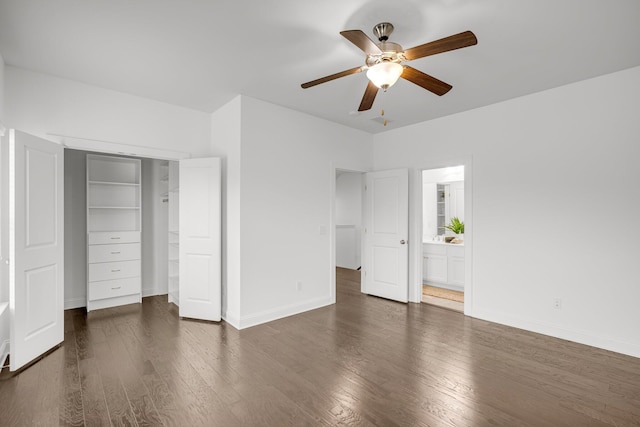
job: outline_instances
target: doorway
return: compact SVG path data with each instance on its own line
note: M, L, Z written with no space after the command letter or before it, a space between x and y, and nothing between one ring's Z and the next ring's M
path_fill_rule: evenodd
M422 193L422 302L461 312L464 312L465 270L465 243L464 239L465 203L465 165L451 167L423 170L421 175Z
M362 228L363 224L362 216L364 173L355 171L336 169L335 174L334 221L335 226L334 233L335 266L336 276L340 278L342 283L357 283L360 288L361 280Z

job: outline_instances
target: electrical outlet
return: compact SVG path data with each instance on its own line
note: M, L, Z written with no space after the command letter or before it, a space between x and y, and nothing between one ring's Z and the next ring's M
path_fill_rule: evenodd
M302 289L302 283L301 281L297 281L296 286L297 291L301 291Z
M553 307L558 310L562 308L562 300L559 298L555 298L553 302Z

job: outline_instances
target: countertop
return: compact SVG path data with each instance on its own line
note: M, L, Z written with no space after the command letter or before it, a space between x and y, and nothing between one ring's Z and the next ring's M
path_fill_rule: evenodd
M464 246L464 241L461 243L450 243L434 241L423 241L423 244L443 245L450 246L456 246L456 247L460 246Z

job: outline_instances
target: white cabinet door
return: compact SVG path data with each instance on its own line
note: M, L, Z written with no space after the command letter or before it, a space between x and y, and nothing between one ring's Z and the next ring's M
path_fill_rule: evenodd
M10 262L9 274L11 318L10 349L10 370L15 371L62 342L64 338L63 294L64 290L63 167L64 150L62 146L12 129L9 136L9 240Z
M423 257L423 263L424 277L427 282L447 283L448 278L447 259L447 255L425 254Z
M408 169L403 169L366 173L365 202L365 233L363 253L364 267L364 292L369 294L402 302L408 302Z
M179 316L189 318L217 321L221 320L221 166L219 157L181 160L179 166L179 295Z
M448 256L448 284L463 288L465 283L465 277L464 273L465 267L464 257L454 256Z

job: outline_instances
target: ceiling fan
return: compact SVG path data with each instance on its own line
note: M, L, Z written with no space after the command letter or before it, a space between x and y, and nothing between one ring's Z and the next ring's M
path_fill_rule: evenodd
M467 31L404 50L399 44L387 41L394 28L391 23L386 22L375 25L373 32L379 41L377 44L372 40L361 30L347 30L339 33L360 49L366 54L365 65L353 68L308 82L300 85L304 89L350 75L365 71L369 82L359 107L357 111L365 111L371 108L379 89L387 90L401 77L437 95L442 96L450 90L452 86L438 79L402 63L413 60L477 44L477 38L471 31Z

